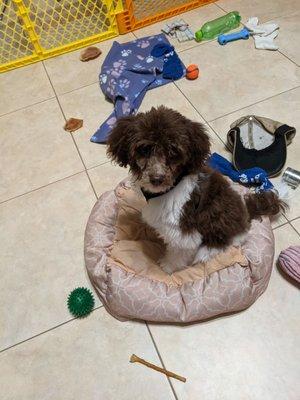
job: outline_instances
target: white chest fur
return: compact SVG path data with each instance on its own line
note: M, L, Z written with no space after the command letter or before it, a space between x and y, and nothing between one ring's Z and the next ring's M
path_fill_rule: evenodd
M174 189L163 195L149 200L147 204L142 211L142 216L145 222L156 230L157 232L168 245L177 248L187 249L196 248L201 244L201 235L198 231L193 234L183 234L180 228L180 218L183 206L188 200L197 183L197 175L191 175L182 179Z

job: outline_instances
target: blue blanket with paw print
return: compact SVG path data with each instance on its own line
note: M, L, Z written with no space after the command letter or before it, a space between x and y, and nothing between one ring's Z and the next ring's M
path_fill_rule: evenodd
M110 50L103 63L99 77L101 89L106 97L113 102L114 106L113 112L99 128L91 138L91 142L101 143L105 143L110 132L119 117L130 115L136 113L147 91L154 88L171 82L180 78L185 75L185 68L174 49L164 34L158 34L158 35L146 37L122 44L115 41Z

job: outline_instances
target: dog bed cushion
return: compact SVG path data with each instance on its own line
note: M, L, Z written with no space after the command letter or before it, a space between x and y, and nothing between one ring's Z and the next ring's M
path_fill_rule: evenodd
M198 264L169 275L162 271L157 262L164 251L164 244L156 235L154 231L142 222L140 211L146 201L131 189L129 181L125 180L119 184L115 190L104 193L95 204L88 221L85 234L85 261L89 276L105 307L112 315L121 320L138 319L150 321L183 323L203 320L218 315L241 310L247 308L265 291L270 277L274 254L274 238L268 217L253 221L245 243L241 249L232 247L206 264ZM237 191L245 193L246 189L237 184L233 184Z

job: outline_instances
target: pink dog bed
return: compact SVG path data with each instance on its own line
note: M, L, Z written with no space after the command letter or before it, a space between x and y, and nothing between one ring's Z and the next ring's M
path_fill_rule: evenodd
M94 206L88 221L85 234L85 259L87 271L92 282L107 310L119 320L138 319L150 321L184 323L202 320L219 315L244 309L251 305L265 290L268 284L273 264L274 250L274 239L269 219L265 218L260 221L253 221L245 245L240 249L233 247L208 263L191 266L170 276L163 272L158 265L158 260L164 252L164 245L150 228L144 225L140 217L140 211L144 201L130 187L130 183L126 180L119 184L115 190L104 193ZM247 190L238 185L233 186L243 193Z

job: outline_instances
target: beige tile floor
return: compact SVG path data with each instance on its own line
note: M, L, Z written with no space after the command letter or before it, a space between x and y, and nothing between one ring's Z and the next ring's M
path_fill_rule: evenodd
M114 187L128 172L108 163L104 146L89 143L89 137L111 110L113 106L104 100L97 83L100 65L112 42L98 44L103 51L102 57L88 63L78 62L78 51L0 75L0 265L1 279L0 302L0 397L5 400L66 399L140 399L225 400L229 399L262 400L298 400L300 395L299 312L299 289L279 272L275 264L268 290L251 308L241 313L190 326L180 327L117 321L109 316L98 299L91 317L76 321L68 314L65 303L68 292L76 286L90 286L84 267L83 254L83 236L86 220L97 197ZM287 165L300 170L299 156L300 146L300 49L299 45L300 3L296 0L265 0L261 1L222 0L190 12L183 16L195 29L207 20L234 9L240 10L244 19L256 14L262 22L274 20L281 26L279 37L280 52L255 51L252 40L233 43L222 48L214 41L199 44L192 42L175 45L185 63L199 63L201 77L193 83L183 80L147 93L140 110L146 110L155 105L164 104L179 110L188 117L206 124L213 142L213 149L231 158L224 145L229 124L242 115L254 112L295 126L298 132L288 151ZM293 244L300 244L300 189L293 193L290 211L273 222L276 245L276 257L281 250ZM171 382L159 374L137 365L129 365L128 358L134 352L157 364L161 364L187 377L187 383ZM65 119L71 117L84 118L84 127L70 136L62 129ZM162 22L118 38L123 41L159 32Z

